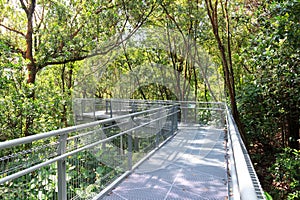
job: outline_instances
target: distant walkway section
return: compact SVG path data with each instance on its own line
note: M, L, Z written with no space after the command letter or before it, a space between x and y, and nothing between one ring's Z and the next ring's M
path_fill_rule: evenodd
M224 129L217 129L210 127L191 126L187 127L181 127L178 132L174 137L147 160L143 163L126 178L114 189L102 198L108 200L143 200L152 199L161 200L178 199L218 199L223 200L228 198L228 186L227 167L225 133Z

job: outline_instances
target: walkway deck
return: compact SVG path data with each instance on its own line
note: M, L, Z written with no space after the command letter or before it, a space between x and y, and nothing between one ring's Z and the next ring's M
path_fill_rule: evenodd
M102 199L111 200L119 199L122 200L128 200L165 199L218 199L222 200L227 199L228 195L227 172L227 166L225 140L225 134L224 130L205 127L181 127L175 137L173 138L142 164L129 176L107 195Z

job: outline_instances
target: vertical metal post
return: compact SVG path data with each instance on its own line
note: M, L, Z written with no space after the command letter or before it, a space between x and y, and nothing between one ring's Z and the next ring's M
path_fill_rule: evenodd
M171 133L172 131L171 135L172 134L176 131L174 130L175 128L175 115L177 115L175 107L176 109L176 107L174 104L172 107L172 115L171 120L172 118L171 129Z
M156 127L157 131L156 131L155 146L158 147L159 145L159 137L162 130L161 121L162 120L157 120ZM160 109L158 112L158 116L157 116L158 118L162 117L162 113Z
M123 142L123 135L121 135L120 138L120 154L123 155L124 155Z
M135 152L138 152L139 150L139 138L135 136L134 138L133 136L134 144L134 148Z
M197 118L198 114L197 109L197 102L195 102L194 113L194 123L199 124L200 123Z
M93 113L94 121L96 121L96 100L94 97L92 103L93 103L92 107L93 106L92 110L93 108Z
M58 161L57 162L57 167L58 185L58 200L63 200L67 199L67 192L66 173L66 164L65 159L63 159ZM58 155L61 155L65 153L66 151L66 146L67 134L61 134L59 140Z
M113 116L112 107L112 100L110 100L110 118L114 117Z
M105 112L107 115L108 111L108 100L107 99L105 100L106 112Z
M159 145L159 137L161 130L157 131L156 135L156 139L155 144L157 148Z
M174 105L174 119L173 120L174 124L174 128L173 133L178 129L178 114L180 114L178 111L178 105Z
M133 148L132 143L132 135L130 134L128 134L128 170L131 170L132 168L132 152Z
M81 102L82 108L82 117L84 112L85 112L85 109L86 105L85 107L86 103L85 99L80 100L83 102Z
M83 120L83 111L84 113L83 108L83 99L80 99L80 116L81 118L79 119Z

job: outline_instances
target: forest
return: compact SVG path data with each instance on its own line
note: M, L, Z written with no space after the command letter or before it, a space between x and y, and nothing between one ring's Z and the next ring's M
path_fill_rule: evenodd
M142 0L138 1L120 0L0 0L0 142L67 127L74 125L72 102L73 98L109 98L217 102L227 102L232 112L262 185L268 199L300 199L300 171L299 128L300 118L300 0Z

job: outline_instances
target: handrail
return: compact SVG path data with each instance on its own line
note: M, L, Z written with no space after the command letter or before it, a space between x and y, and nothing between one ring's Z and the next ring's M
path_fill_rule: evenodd
M73 155L84 150L89 149L98 145L105 142L111 141L111 140L123 135L150 124L151 123L158 121L164 118L172 115L174 113L161 117L157 118L149 122L146 122L133 128L121 132L108 138L101 140L77 149L67 153L65 153L57 157L44 162L34 166L21 171L16 173L12 175L7 176L1 179L0 180L0 184L19 177L25 174L29 173L38 169L42 167L46 166L59 160L65 159L65 158Z
M249 157L234 120L232 116L228 107L226 106L227 117L228 123L228 127L227 127L229 135L229 150L230 154L229 155L231 159L230 160L235 163L231 163L231 173L233 183L234 181L233 188L233 199L238 199L247 200L249 199L254 200L261 199L265 199L262 189L260 185L256 185L257 189L253 183L253 179L259 183L256 173L254 173L255 177L251 177L251 174L249 170L249 164L253 168L252 164L247 162L247 157Z
M7 141L1 142L0 143L0 150L2 149L11 147L22 144L26 144L32 142L36 140L43 139L45 138L67 133L81 130L86 128L95 126L97 125L111 122L138 115L144 114L149 112L149 110L145 110L145 111L138 112L112 118L106 119L99 121L95 121L70 127L65 128L52 131L34 135L29 136L15 139ZM150 110L152 111L150 112L158 111L162 109L160 108L155 108ZM167 106L163 108L170 108L173 106L171 105Z
M18 145L28 144L28 143L41 140L59 136L58 142L54 142L54 149L57 148L57 153L52 157L46 157L46 159L42 159L38 158L38 162L24 166L23 166L12 173L4 173L0 179L0 187L6 187L3 185L10 181L36 171L44 167L50 166L53 163L57 162L58 190L57 195L58 199L67 199L67 174L66 160L78 153L97 148L99 148L100 143L104 150L114 144L112 143L105 147L106 144L115 141L120 141L125 135L128 136L128 148L123 156L127 156L127 161L128 169L131 170L133 164L133 150L132 133L139 132L145 130L151 130L153 125L159 126L154 129L151 134L155 136L153 139L152 143L158 145L164 141L158 141L158 137L162 134L158 129L169 131L172 135L177 129L177 112L176 105L169 105L151 109L99 121L92 122L49 132L3 142L0 143L0 149L4 149L13 148ZM124 120L132 124L125 129L121 129L116 133L109 137L91 141L86 144L82 145L81 144L73 149L66 149L67 142L73 143L72 142L81 138L85 138L89 136L93 137L93 131L90 131L90 128L96 128L95 131L99 130L99 128L104 131L110 127L114 128L116 127L115 123L125 124ZM170 128L165 128L161 126L161 121L167 122L167 119L170 123L164 124ZM3 161L5 163L6 156L4 159L0 160L0 166L3 167ZM71 135L68 138L68 134L76 131L76 135ZM137 118L139 123L133 123L134 118ZM87 129L87 132L78 133L78 131ZM31 150L25 153L31 156ZM12 158L18 154L13 154ZM47 152L43 152L43 154L47 154ZM104 125L101 127L98 125Z

